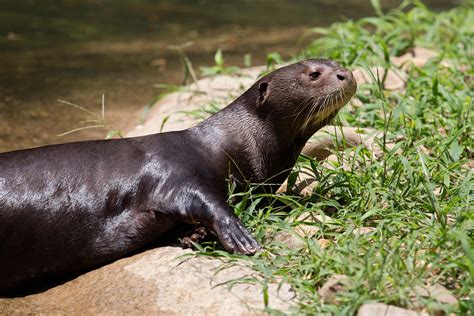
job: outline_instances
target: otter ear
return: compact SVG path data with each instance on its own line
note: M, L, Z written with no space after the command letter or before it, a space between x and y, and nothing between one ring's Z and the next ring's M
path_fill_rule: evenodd
M259 100L259 105L263 104L266 101L268 93L268 83L266 82L261 82L259 85L259 95L260 93Z

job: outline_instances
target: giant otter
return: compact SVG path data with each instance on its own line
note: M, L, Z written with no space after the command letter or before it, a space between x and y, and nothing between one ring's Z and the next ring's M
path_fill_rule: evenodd
M84 271L139 251L182 223L200 224L216 234L226 251L250 255L262 248L227 205L228 178L235 182L238 190L242 190L248 181L280 183L287 177L305 143L313 133L326 124L355 93L356 83L350 71L342 68L335 61L324 59L309 59L278 69L263 77L229 105L197 126L185 130L133 138L77 142L9 152L0 154L0 290L10 290L40 279Z

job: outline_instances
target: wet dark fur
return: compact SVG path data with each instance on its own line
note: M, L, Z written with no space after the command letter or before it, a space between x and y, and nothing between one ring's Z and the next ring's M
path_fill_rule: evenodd
M0 157L0 291L15 288L44 277L68 274L93 268L138 251L154 242L182 222L204 225L216 234L224 247L231 252L251 254L260 248L226 203L229 172L240 190L247 181L281 183L287 176L308 138L336 114L338 109L354 94L355 84L351 74L332 61L314 59L284 67L262 78L227 107L195 127L182 131L125 139L79 142L4 153ZM322 73L320 78L312 81L307 76L318 68ZM346 82L335 77L337 72L347 75ZM325 88L341 84L331 92ZM318 121L326 110L327 117Z

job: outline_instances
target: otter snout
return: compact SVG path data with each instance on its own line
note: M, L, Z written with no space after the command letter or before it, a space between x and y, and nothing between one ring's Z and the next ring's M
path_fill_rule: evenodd
M355 93L355 92L357 85L356 81L351 71L347 69L343 68L338 68L334 70L333 71L333 80L336 84L338 86L342 89L352 94Z
M341 68L336 71L336 77L341 81L346 81L344 80L350 81L354 81L354 79L353 75L351 71L347 69Z

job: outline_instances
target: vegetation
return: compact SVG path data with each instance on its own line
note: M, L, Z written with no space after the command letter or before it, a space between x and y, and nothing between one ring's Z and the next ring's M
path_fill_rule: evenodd
M339 158L329 166L307 157L300 157L295 173L303 169L310 170L319 180L311 195L304 197L287 194L265 195L252 193L252 189L240 195L242 200L233 206L246 225L267 250L252 257L230 255L215 248L215 244L198 245L202 255L242 259L266 277L262 284L277 279L291 284L298 297L297 314L354 314L365 301L377 301L413 309L440 309L448 313L473 314L474 254L473 250L474 214L472 205L473 163L473 65L474 9L470 4L446 12L434 13L417 1L404 2L399 9L383 14L377 1L372 1L378 16L335 24L326 29L312 29L314 33L324 35L312 41L302 55L296 58L327 56L349 67L370 70L373 65L383 67L384 71L380 76L373 74L374 83L359 85L357 97L361 102L348 107L338 115L337 124L362 128L374 128L385 133L381 141L382 155L377 157L364 146L348 149L344 152L334 152ZM408 65L404 68L408 75L403 90L388 90L383 86L389 69L397 69L391 58L411 51L416 45L436 50L439 54L422 67ZM283 231L294 234L302 214L326 215L328 220L305 223L319 229L313 238L302 238L303 246L294 250L272 238ZM452 292L460 302L456 305L442 305L431 299L417 297L424 307L415 306L414 287L439 283ZM334 274L347 275L346 285L330 300L322 301L317 290ZM263 197L273 201L264 207L257 205ZM223 72L223 63L218 62L213 72ZM369 233L358 233L363 226L372 228ZM268 303L268 296L264 290L263 299ZM395 146L386 146L389 141L395 141ZM328 242L322 247L322 238Z
M98 128L106 130L107 132L105 139L118 138L122 138L122 135L120 131L116 129L108 123L105 117L105 94L102 95L101 110L100 114L95 113L80 105L72 103L67 101L61 100L56 100L60 103L70 106L83 112L92 117L90 119L79 122L82 126L73 129L65 132L56 136L62 136L73 133L83 130L88 129L93 129Z

